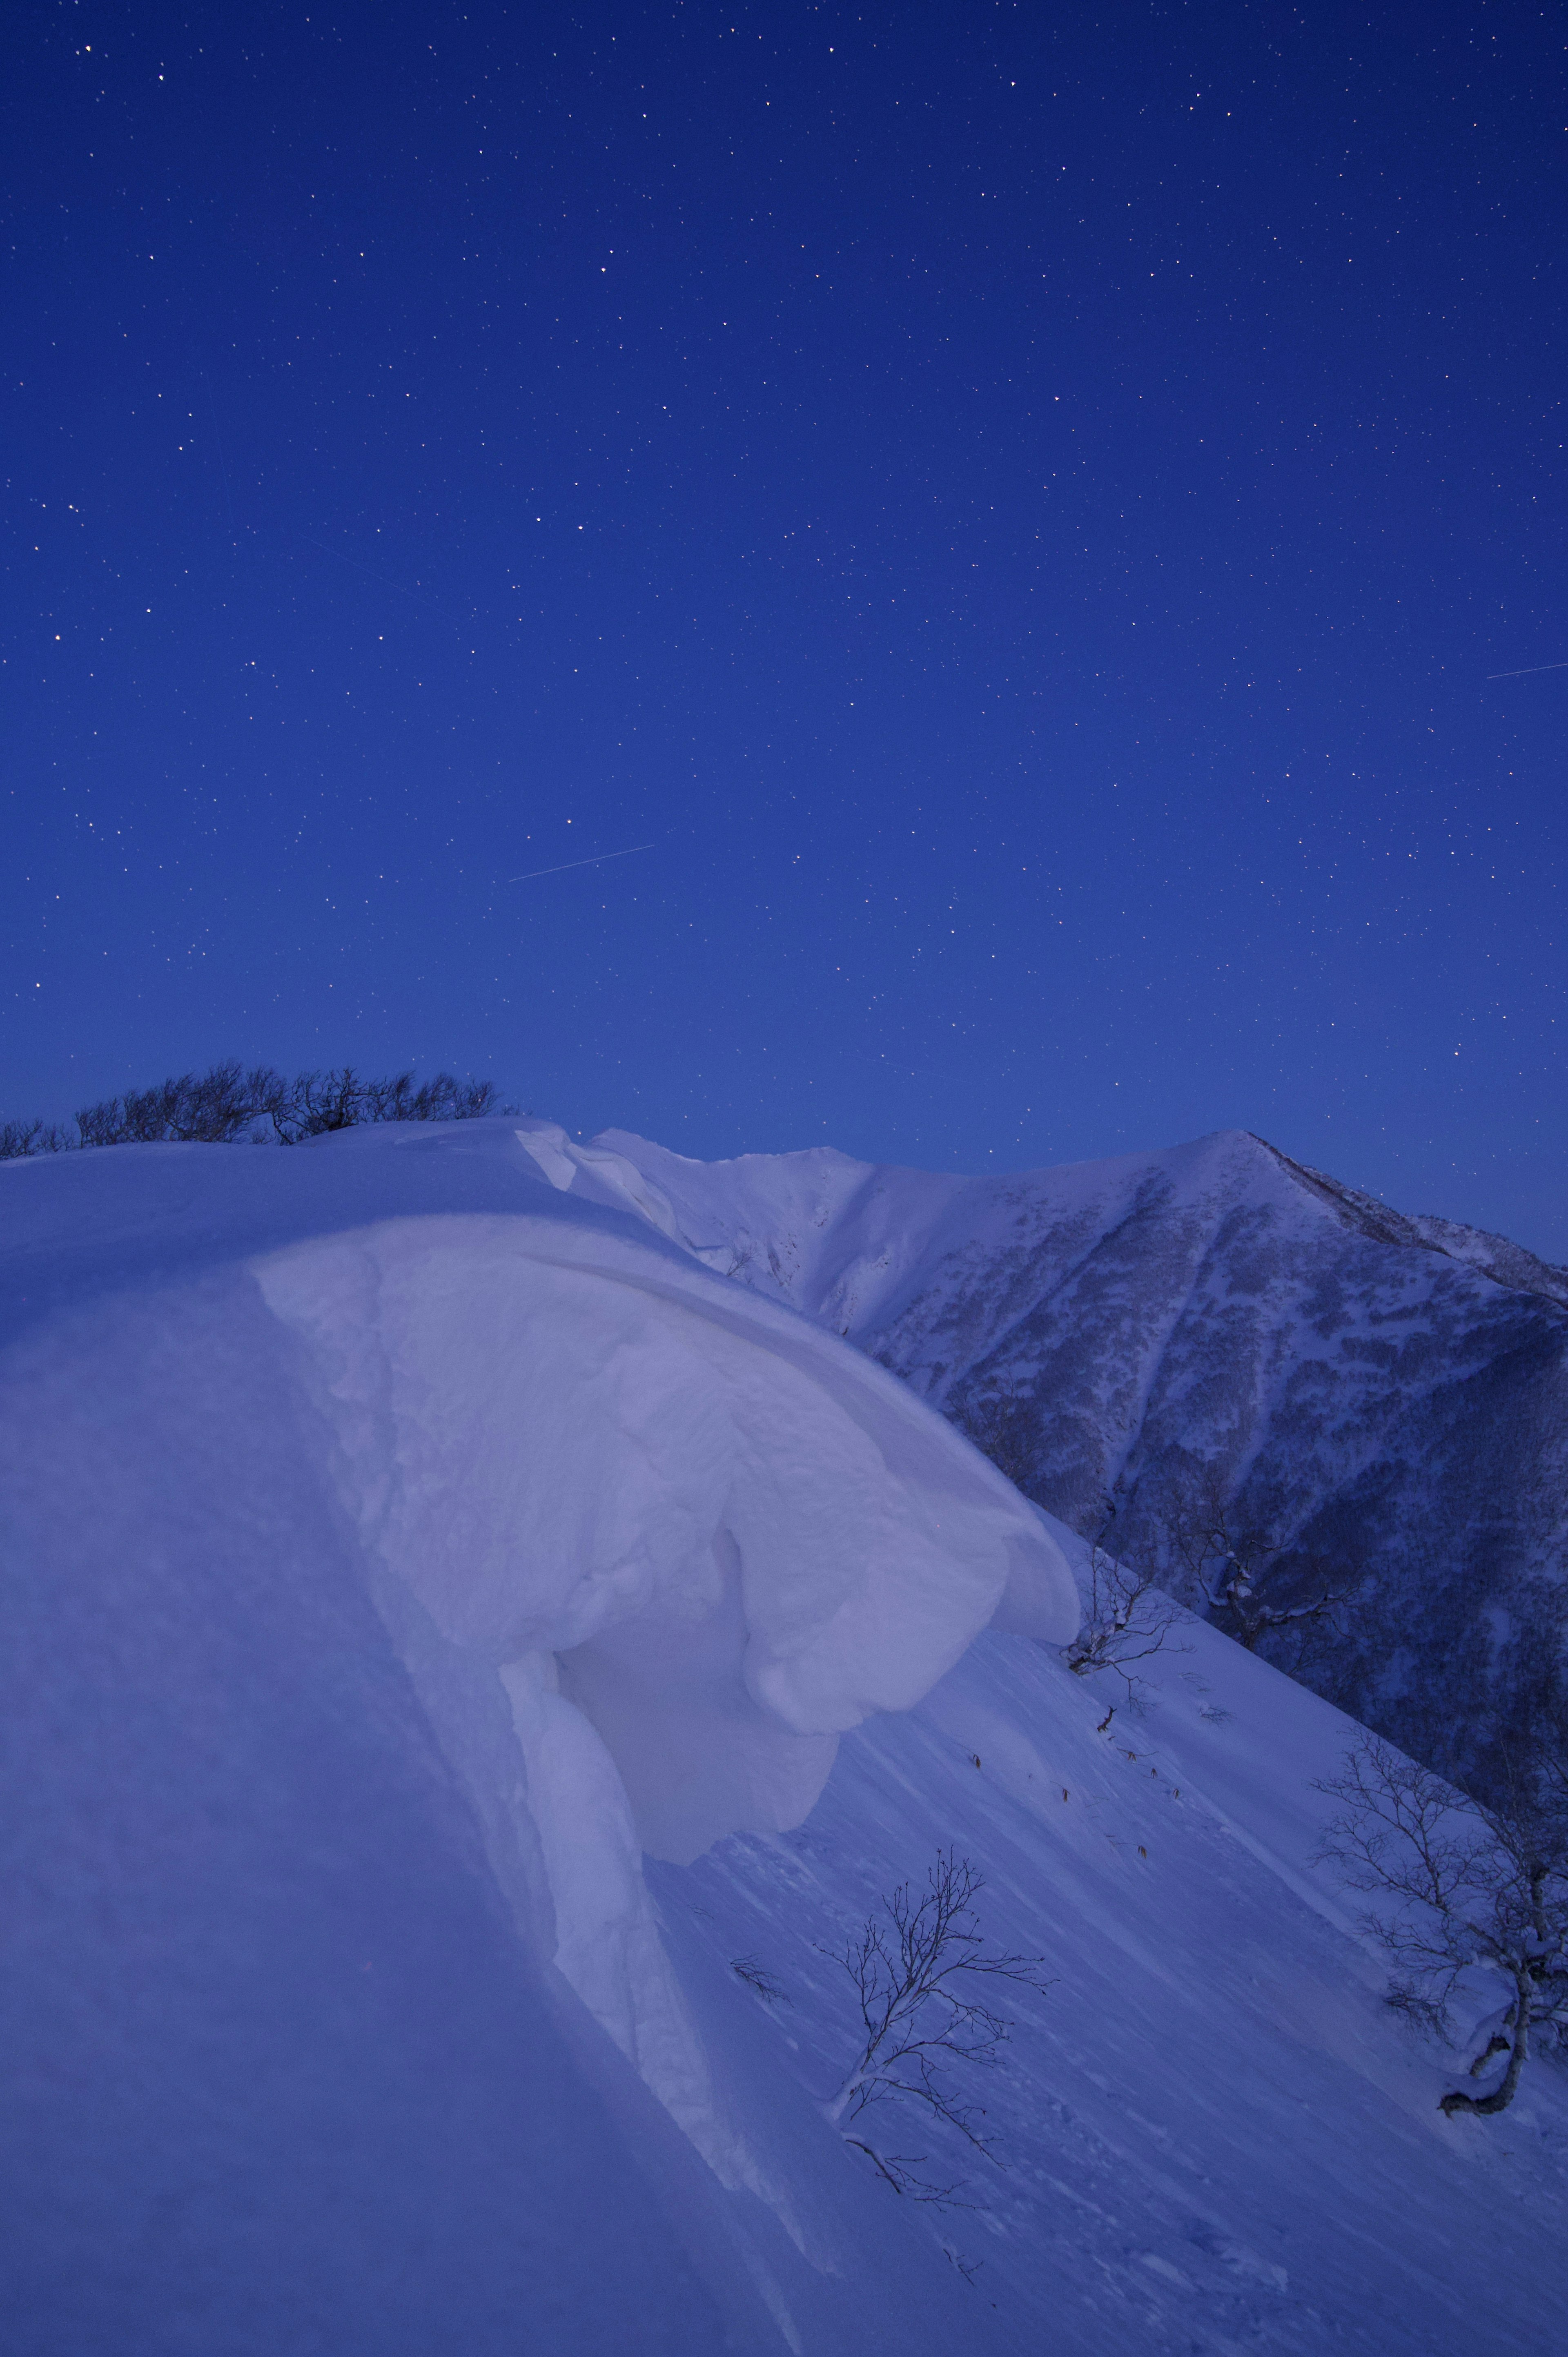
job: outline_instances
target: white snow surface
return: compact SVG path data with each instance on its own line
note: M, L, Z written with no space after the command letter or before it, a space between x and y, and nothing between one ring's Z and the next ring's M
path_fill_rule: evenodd
M291 1150L137 1146L0 1168L0 1372L7 1922L4 1937L5 2352L259 2352L1181 2351L1542 2352L1568 2343L1563 2083L1542 2064L1502 2122L1445 2121L1435 2108L1454 2061L1398 2027L1351 1901L1312 1857L1350 1722L1207 1629L1187 1625L1138 1710L1063 1668L1083 1554L903 1384L808 1318L702 1264L716 1248L612 1139L585 1147L544 1123L355 1133ZM1002 2069L978 2086L996 2158L929 2145L965 2206L940 2211L899 2199L839 2136L824 2109L854 2053L854 1993L830 1951L941 1846L973 1862L994 1943L1042 1957L1048 1989L1019 1996Z
M1548 1267L1505 1240L1434 1218L1412 1218L1298 1164L1250 1133L1232 1132L1105 1161L965 1178L857 1162L827 1148L702 1164L618 1132L596 1143L628 1162L663 1231L764 1297L789 1302L890 1368L961 1425L1004 1407L1011 1468L1026 1465L1030 1495L1081 1530L1096 1526L1114 1485L1123 1543L1144 1563L1170 1565L1168 1487L1173 1467L1212 1467L1236 1509L1354 1591L1354 1610L1322 1643L1310 1679L1337 1702L1460 1771L1516 1696L1563 1613L1568 1519L1568 1271Z

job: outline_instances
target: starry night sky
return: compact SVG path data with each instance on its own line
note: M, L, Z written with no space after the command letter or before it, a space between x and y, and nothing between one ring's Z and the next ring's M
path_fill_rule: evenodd
M1563 770L1568 680L1568 656L1563 541L1568 16L1561 6L947 5L183 7L68 0L9 13L3 317L5 776L0 783L0 1114L49 1114L217 1057L484 1073L574 1130L617 1123L701 1157L821 1143L928 1167L992 1169L1120 1153L1239 1125L1408 1208L1476 1221L1567 1260Z

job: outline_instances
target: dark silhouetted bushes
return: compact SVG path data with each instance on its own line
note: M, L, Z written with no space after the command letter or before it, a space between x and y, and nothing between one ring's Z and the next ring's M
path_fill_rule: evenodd
M62 1125L10 1121L0 1125L0 1159L134 1142L233 1142L273 1139L287 1145L332 1131L387 1122L465 1120L510 1111L491 1081L460 1082L446 1072L416 1086L411 1072L382 1079L366 1079L351 1068L300 1073L290 1080L272 1067L244 1068L237 1060L217 1064L202 1074L189 1073L83 1108L75 1115L76 1135Z

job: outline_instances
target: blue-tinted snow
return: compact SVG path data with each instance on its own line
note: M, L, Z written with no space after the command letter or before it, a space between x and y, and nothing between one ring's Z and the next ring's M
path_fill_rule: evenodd
M1544 2062L1498 2122L1442 2118L1453 2061L1399 2026L1348 1899L1311 1859L1326 1804L1312 1788L1355 1731L1323 1704L1203 1628L1186 1628L1141 1716L1065 1672L1051 1647L989 1631L946 1669L951 1613L977 1622L1003 1569L978 1570L1011 1511L965 1446L879 1370L693 1263L645 1177L548 1133L486 1124L437 1135L352 1136L302 1151L135 1147L0 1169L5 1698L5 2293L0 2347L21 2353L650 2351L1359 2352L1448 2357L1568 2344L1563 2078ZM682 1497L685 1385L694 1437L711 1431L713 1372L755 1457L771 1351L831 1441L846 1415L929 1512L907 1525L918 1552L951 1512L954 1595L946 1619L925 1558L906 1615L848 1614L849 1690L926 1651L926 1695L850 1731L804 1824L729 1833L689 1864L637 1860L627 1833L650 1762L615 1717L629 1706L531 1650L524 1692L490 1621L457 1629L465 1556L427 1508L446 1479L456 1523L497 1481L527 1564L532 1471L466 1447L506 1383L510 1308L465 1293L509 1222L546 1290L574 1261L587 1288L553 1309L635 1351L652 1329L599 1318L596 1288L626 1286L724 1337L683 1356L671 1414L628 1428L572 1350L558 1360L598 1469L552 1429L546 1456L566 1492L629 1493L615 1452L659 1450ZM900 2201L842 2143L822 2111L854 2049L849 1984L822 1951L948 1843L985 1875L984 1929L1042 1959L1051 1987L1020 2002L1002 2071L979 2088L1002 2167L954 2153L971 2207L940 2213ZM643 1996L655 1961L703 2096L685 2135L651 2092L669 2053L636 2071L580 1960L553 1952L575 1857L626 1876L605 1939ZM371 1477L424 1450L424 1514L389 1514ZM780 1515L811 1478L806 1409L782 1416ZM679 1663L664 1610L655 1667L711 1693L701 1648ZM804 1522L847 1585L863 1543ZM1052 1609L1052 1553L1040 1551L1019 1614ZM733 1970L757 1957L790 2001L766 2006ZM811 1673L832 1700L832 1593ZM585 1565L551 1545L553 1611ZM531 1791L556 1844L530 1846Z

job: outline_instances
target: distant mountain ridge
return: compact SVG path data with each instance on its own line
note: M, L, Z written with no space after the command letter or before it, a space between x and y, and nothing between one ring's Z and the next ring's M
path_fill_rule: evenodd
M1162 1153L975 1179L863 1164L827 1149L704 1165L612 1131L589 1150L632 1167L659 1200L658 1222L714 1268L786 1301L853 1340L971 1429L1006 1404L1032 1497L1082 1532L1095 1527L1112 1485L1121 1484L1118 1546L1155 1561L1169 1579L1171 1486L1213 1467L1240 1514L1273 1527L1300 1565L1326 1564L1355 1596L1341 1632L1324 1632L1315 1658L1273 1657L1415 1752L1465 1771L1561 1660L1568 1547L1568 1275L1505 1239L1435 1217L1406 1215L1288 1157L1249 1132L1220 1133Z
M1532 1292L1568 1307L1568 1268L1546 1263L1504 1236L1433 1215L1406 1215L1373 1198L1287 1156L1262 1138L1257 1139L1285 1168L1342 1209L1345 1218L1376 1240L1435 1251L1466 1263L1497 1283L1514 1290Z

